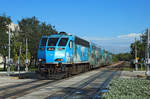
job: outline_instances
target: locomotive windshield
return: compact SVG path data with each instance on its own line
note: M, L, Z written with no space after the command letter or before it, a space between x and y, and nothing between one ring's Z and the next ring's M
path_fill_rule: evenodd
M68 38L61 38L61 39L58 46L66 46L67 42L68 42Z
M40 45L43 46L45 46L47 41L47 38L42 38L41 43Z
M56 46L57 42L59 38L49 38L48 42L48 46Z

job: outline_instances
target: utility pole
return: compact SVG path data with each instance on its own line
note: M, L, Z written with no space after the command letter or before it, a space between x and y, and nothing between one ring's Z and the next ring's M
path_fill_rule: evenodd
M136 38L135 39L135 68L136 72L138 69L137 62L138 64L137 53L137 49Z
M150 63L149 58L149 29L147 30L148 34L147 47L147 73L149 70L149 61Z
M18 68L19 76L20 78L20 63L21 51L21 45L20 48L18 57L18 61L17 65L18 63Z
M8 24L8 67L7 71L8 73L8 77L10 74L10 49L11 51L10 46L10 28Z
M27 67L28 63L28 59L27 55L28 51L28 46L27 37L26 39L26 58L25 62L26 66L25 71L28 72L28 65Z
M146 74L147 75L147 79L150 79L150 75L149 66L150 62L149 55L149 37L150 39L149 34L149 29L147 29L147 36L148 34L147 39L147 65L146 63L147 67Z

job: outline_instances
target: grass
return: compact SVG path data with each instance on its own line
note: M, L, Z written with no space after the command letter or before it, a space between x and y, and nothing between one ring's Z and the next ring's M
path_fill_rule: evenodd
M34 66L29 66L28 69L30 72L36 71L38 69ZM17 67L15 66L11 66L10 70L13 71L17 71ZM25 67L20 67L20 71L24 71L25 69ZM7 71L7 68L6 69L6 70L5 70L2 68L0 68L0 73L1 71Z
M134 64L132 64L129 62L124 62L122 65L121 70L126 71L134 71L135 69L135 68ZM145 65L141 64L136 65L138 66L138 71L145 71L146 69Z
M2 68L0 68L0 71L4 71L4 69Z
M32 72L37 70L38 69L34 66L29 66L29 71L31 71Z
M122 69L120 70L125 71L134 71L135 69L136 68L126 67L122 67ZM145 71L146 70L145 66L143 67L138 67L138 71Z
M124 67L120 70L127 71L132 71L134 69L130 67Z
M110 82L109 86L109 90L108 93L104 93L102 96L102 99L149 99L150 95L150 80L136 78L132 79L123 78L119 79L114 79Z

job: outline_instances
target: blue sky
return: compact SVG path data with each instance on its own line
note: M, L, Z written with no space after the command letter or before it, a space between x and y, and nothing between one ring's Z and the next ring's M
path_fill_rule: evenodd
M134 38L140 35L138 34L141 33L147 28L150 27L150 8L149 3L150 5L150 0L0 0L0 14L6 13L5 14L9 16L10 16L14 23L17 23L17 21L23 19L21 18L36 16L40 21L44 21L48 24L56 25L55 26L57 31L65 31L68 33L70 33L94 42L100 45L104 48L105 48L114 52L129 52L129 46L131 42L133 42Z

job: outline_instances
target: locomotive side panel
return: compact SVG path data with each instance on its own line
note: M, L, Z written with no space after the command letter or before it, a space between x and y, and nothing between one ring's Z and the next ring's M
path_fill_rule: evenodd
M73 61L74 59L74 64L79 63L88 63L89 61L89 48L86 47L81 45L75 44L74 53Z
M77 37L75 37L74 44L74 55L73 59L75 64L78 63L89 63L89 52L90 54L89 50L89 46L90 46L88 41L82 39Z

